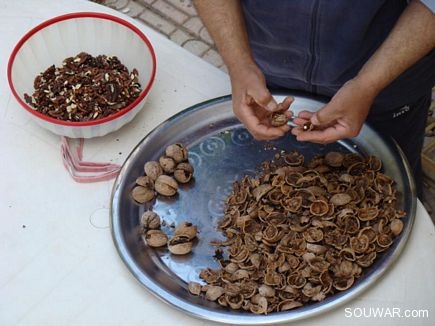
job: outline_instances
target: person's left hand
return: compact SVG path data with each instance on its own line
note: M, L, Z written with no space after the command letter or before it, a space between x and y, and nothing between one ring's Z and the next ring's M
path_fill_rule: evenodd
M297 126L292 129L292 134L295 135L298 141L307 141L324 144L334 142L338 140L354 137L358 135L363 125L375 98L374 94L371 93L369 89L362 89L358 82L353 79L344 84L327 104L315 113L306 111L302 111L294 121ZM309 121L313 128L310 130L304 130L303 125Z

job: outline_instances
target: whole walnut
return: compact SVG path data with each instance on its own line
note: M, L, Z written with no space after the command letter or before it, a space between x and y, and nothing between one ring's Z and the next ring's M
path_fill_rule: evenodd
M178 190L178 183L173 177L163 174L156 179L155 184L155 191L164 196L172 196L176 194Z
M165 151L166 156L173 158L175 162L179 163L187 160L188 158L188 152L186 148L181 144L178 143L174 144L168 145Z
M146 202L148 202L154 199L155 194L154 190L140 185L138 185L133 188L131 195L132 194L133 199L137 202L142 204Z
M145 163L144 168L145 175L149 176L151 179L155 181L163 172L163 170L158 161L149 161Z
M145 176L141 176L136 179L136 184L150 189L154 189L154 181L150 176L146 175Z
M156 213L150 210L146 211L142 214L140 222L141 226L145 229L157 229L161 226L161 221L160 216Z
M173 173L177 164L173 158L164 155L159 158L159 163L165 173L169 174Z

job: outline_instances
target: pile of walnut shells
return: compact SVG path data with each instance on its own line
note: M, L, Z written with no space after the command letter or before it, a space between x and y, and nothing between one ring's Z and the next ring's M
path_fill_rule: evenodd
M256 177L247 176L234 183L231 195L227 197L225 212L219 226L227 240L212 244L226 249L226 255L220 255L219 262L221 267L217 269L205 268L199 275L206 285L195 282L188 283L188 291L194 295L202 295L206 298L228 308L262 314L293 309L311 302L320 301L335 293L349 289L379 255L390 247L397 236L401 234L404 226L402 219L406 214L394 207L397 201L394 180L381 172L382 162L375 156L364 157L354 154L331 152L323 156L317 156L306 163L304 156L296 152L278 154L273 161L263 162L261 173Z
M158 194L169 197L177 194L179 184L187 183L192 179L194 170L192 166L188 161L188 150L181 144L177 143L167 146L163 155L159 157L158 161L149 161L144 164L144 175L137 178L135 187L133 189L131 195L135 201L142 204L153 200Z

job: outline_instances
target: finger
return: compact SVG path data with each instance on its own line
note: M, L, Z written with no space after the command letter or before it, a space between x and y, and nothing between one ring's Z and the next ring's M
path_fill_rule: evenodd
M304 124L308 122L310 122L310 120L313 114L313 112L307 111L301 111L296 115L298 116L294 117L293 122L299 127L303 127Z
M347 134L345 128L341 128L340 126L335 125L322 129L314 129L310 131L305 131L301 128L292 128L292 134L295 135L298 141L306 141L323 144L333 143L334 142L342 139L347 138Z
M291 105L294 101L294 97L290 96L286 96L282 102L278 103L279 111L287 111L290 107Z
M286 125L278 127L273 127L268 124L267 114L262 114L267 112L262 108L255 104L254 106L237 111L236 116L244 125L256 140L269 140L278 138L282 136L290 130L290 127ZM260 118L264 115L264 119Z
M325 106L316 112L314 112L310 119L311 123L315 126L329 125L334 124L335 121L340 118L342 113L340 111L327 109L330 106Z
M267 110L272 112L278 110L278 105L276 101L273 97L271 93L266 89L268 88L259 87L257 88L251 89L249 93L248 94L258 105Z
M271 128L264 125L258 125L253 128L249 127L251 126L246 126L246 127L253 137L257 140L271 140L279 138L285 135L290 129L290 127L286 126L275 128Z

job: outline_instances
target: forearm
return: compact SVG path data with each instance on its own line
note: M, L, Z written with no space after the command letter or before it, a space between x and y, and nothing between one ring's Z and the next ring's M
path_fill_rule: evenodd
M230 72L237 69L242 64L250 64L254 63L251 52L246 31L244 19L240 1L236 0L193 0L196 9L204 24L215 43L219 52Z
M419 1L414 0L408 6L398 21L388 37L362 68L355 79L361 83L367 91L371 93L374 97L378 94L395 79L402 73L435 48L435 15L424 5Z

